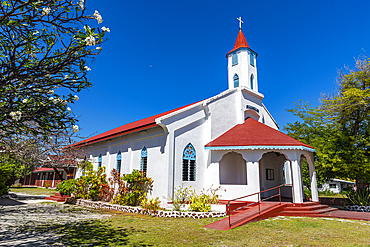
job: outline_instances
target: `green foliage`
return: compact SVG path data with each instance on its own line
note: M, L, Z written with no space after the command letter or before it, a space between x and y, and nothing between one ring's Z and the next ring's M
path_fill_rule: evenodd
M98 171L93 170L92 167L93 167L91 163L88 163L85 167L85 172L84 170L85 175L80 177L76 180L76 198L88 199L91 200L95 201L97 200L101 200L103 195L103 189L107 183L105 171L105 167L99 167Z
M302 120L293 124L289 124L284 128L289 135L314 147L316 151L316 170L319 172L318 177L329 178L339 177L351 179L355 179L357 188L363 189L367 181L370 181L370 78L370 63L368 58L356 60L356 70L348 70L348 74L340 73L338 80L339 87L337 95L331 96L323 96L320 106L312 107L307 104L301 103L297 104L295 109L288 110ZM321 178L317 181L321 184Z
M304 188L304 196L306 200L307 198L307 200L312 198L311 191L310 189L306 188Z
M191 211L200 212L209 212L211 208L210 201L211 201L211 197L208 195L203 193L197 194L194 189L193 192L191 196L191 203L189 206L189 207Z
M143 176L142 172L141 172L137 170L133 170L132 174L127 174L122 177L122 180L127 182L127 192L123 195L121 195L119 203L125 205L138 206L143 198L146 196L146 193L152 190L153 184L154 181L150 178Z
M57 186L57 191L65 195L69 195L70 196L76 189L76 180L74 179L70 179L68 180L64 180L60 182Z
M318 194L320 196L334 196L339 194L337 193L335 193L330 190L326 190L324 191L319 191Z
M48 182L44 182L46 183L44 185L46 189L50 189L48 188L52 185Z
M144 197L141 201L141 206L148 211L153 213L160 209L161 209L159 205L161 201L160 201L158 197L154 198L156 199L152 198L152 199Z
M3 164L1 165L0 166L0 196L3 195L7 194L9 190L10 186L8 183L8 179L10 176L12 172L12 166L8 164Z
M220 197L217 192L224 189L220 186L214 189L212 186L206 190L207 189L202 189L199 195L191 186L189 188L182 185L177 188L175 188L174 193L174 197L170 198L173 204L175 211L180 211L184 209L184 205L189 203L189 209L193 211L200 212L209 212L211 208L211 203L214 204L218 203L219 197Z
M172 197L170 198L174 207L174 210L177 211L181 211L183 207L184 204L191 201L192 190L191 189L192 186L188 187L185 187L182 185L177 188L175 188L174 193L174 197Z
M347 204L351 205L370 206L370 189L366 188L364 189L357 189L356 191L352 190L347 191L347 195L348 201L347 199Z

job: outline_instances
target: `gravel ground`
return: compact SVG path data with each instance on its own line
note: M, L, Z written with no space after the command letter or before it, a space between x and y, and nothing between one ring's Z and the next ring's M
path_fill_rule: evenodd
M0 246L41 246L39 247L54 245L59 246L63 246L60 241L61 236L54 232L44 232L34 229L38 226L45 225L50 225L55 223L62 224L66 224L81 221L95 219L102 219L110 216L106 214L99 214L85 208L61 203L54 203L50 201L45 201L43 196L20 195L16 198L0 198Z

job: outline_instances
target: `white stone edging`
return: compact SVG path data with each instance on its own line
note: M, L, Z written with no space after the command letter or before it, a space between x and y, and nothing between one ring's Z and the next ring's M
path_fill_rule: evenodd
M154 213L140 207L125 206L116 204L112 204L104 202L86 200L82 199L76 199L76 205L98 209L102 209L115 210L130 213L144 214L151 215L157 217L191 218L197 219L222 217L226 216L226 212L193 212L171 211L156 210Z
M346 205L345 208L345 210L351 211L362 212L370 212L370 206L366 206L354 205Z

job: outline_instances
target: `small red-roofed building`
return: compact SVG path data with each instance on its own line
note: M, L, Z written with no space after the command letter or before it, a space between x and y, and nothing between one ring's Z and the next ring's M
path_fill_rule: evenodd
M29 186L46 187L55 188L61 181L59 177L55 172L56 171L52 168L46 168L37 167L32 173L16 181L15 184L19 183L23 186ZM64 180L71 179L73 179L76 171L76 167L69 167L68 169L58 168L58 171L62 176Z
M175 189L180 186L193 187L198 193L203 189L221 187L226 190L219 191L222 199L232 199L263 191L281 185L281 195L295 203L303 203L304 198L301 165L304 158L309 165L311 179L312 201L318 201L315 167L313 161L315 149L281 132L277 124L263 103L264 95L258 91L257 62L257 53L250 48L240 27L234 47L226 56L228 60L228 89L210 98L124 125L94 136L75 144L86 148L87 158L92 161L95 169L105 165L108 177L111 170L115 168L122 174L131 173L134 169L141 170L147 176L154 180L151 197L168 198L173 197ZM259 194L261 197L268 198L276 194L276 189ZM254 195L245 200L258 201L258 195ZM83 171L77 171L77 177L81 175Z

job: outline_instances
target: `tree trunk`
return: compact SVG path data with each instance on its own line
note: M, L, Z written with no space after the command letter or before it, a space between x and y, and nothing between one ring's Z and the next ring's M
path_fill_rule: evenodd
M357 175L356 182L356 186L357 190L360 189L360 190L365 189L365 184L363 180L363 179L358 176Z
M57 175L60 179L62 182L64 180L62 176L62 173L61 175L56 167L53 167L54 170Z

